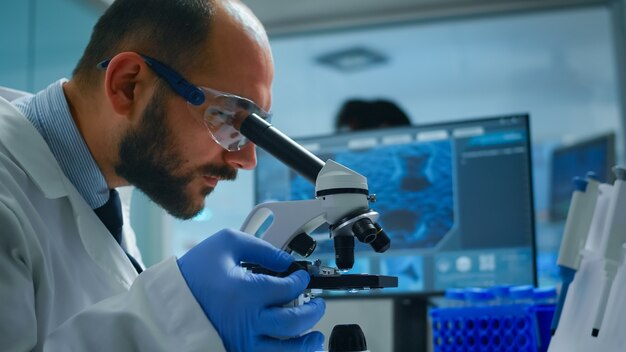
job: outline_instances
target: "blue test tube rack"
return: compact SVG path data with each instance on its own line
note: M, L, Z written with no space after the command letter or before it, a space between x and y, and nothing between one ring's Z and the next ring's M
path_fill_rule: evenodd
M555 308L554 304L516 303L504 304L459 307L457 306L430 309L430 314L432 322L434 352L542 352L547 351L550 337L550 325Z

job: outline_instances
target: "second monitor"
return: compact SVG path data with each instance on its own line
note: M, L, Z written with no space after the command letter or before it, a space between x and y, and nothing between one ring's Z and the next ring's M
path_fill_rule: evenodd
M368 177L369 192L376 194L377 201L370 206L381 214L380 223L391 238L391 249L380 255L358 242L355 249L355 264L351 272L399 276L399 288L382 290L380 294L409 294L438 292L451 287L486 286L501 284L535 284L534 239L534 225L528 115L513 115L499 117L430 125L347 133L328 136L303 138L295 140L323 160L332 159ZM314 185L259 149L258 164L255 175L256 202L310 199L314 197ZM319 244L312 257L322 259L325 265L334 265L334 250L327 228L320 228L312 234ZM365 294L379 294L373 290Z
M611 168L615 165L615 134L611 132L559 147L553 151L551 160L550 193L550 220L556 222L565 221L574 187L572 181L574 177L583 177L589 172L593 172L600 182L613 183Z

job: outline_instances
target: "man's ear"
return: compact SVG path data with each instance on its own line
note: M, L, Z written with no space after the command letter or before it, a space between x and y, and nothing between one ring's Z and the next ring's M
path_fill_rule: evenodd
M114 56L110 61L106 70L104 90L113 110L119 115L126 116L132 116L132 111L137 109L143 95L150 94L149 87L153 86L153 81L154 77L148 74L149 69L147 65L139 54L132 52L123 52Z

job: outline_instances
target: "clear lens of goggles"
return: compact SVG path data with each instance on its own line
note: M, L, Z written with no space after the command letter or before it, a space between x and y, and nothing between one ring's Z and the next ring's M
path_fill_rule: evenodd
M265 112L250 100L234 95L219 92L206 88L201 88L205 93L206 99L205 103L198 107L188 104L189 108L196 114L202 111L202 119L208 130L213 140L229 151L237 151L243 148L249 140L239 133L239 129L244 119L254 112L266 120L269 120L269 114Z

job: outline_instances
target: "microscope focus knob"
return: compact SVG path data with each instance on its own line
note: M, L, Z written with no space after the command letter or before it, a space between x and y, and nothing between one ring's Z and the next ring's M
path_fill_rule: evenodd
M362 330L358 324L344 324L334 326L329 339L329 352L354 352L367 351L367 346L365 337Z
M288 247L300 255L304 257L308 257L315 250L316 246L316 241L310 236L303 232L293 238L289 244Z

